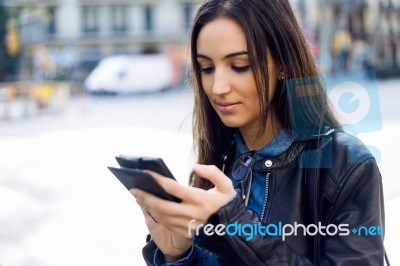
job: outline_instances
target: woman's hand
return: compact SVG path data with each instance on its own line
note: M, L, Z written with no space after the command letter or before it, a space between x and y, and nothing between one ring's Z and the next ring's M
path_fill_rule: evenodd
M147 226L154 241L167 258L176 259L183 255L191 247L191 238L194 234L197 225L205 223L212 214L225 205L235 196L236 192L233 187L231 180L221 171L216 166L206 165L195 165L193 171L198 175L208 180L216 186L209 190L205 190L198 188L184 186L173 180L164 177L154 172L150 172L159 184L170 194L182 199L181 203L174 202L161 199L149 193L136 189L131 190L141 208L145 216Z
M166 262L172 262L177 260L185 254L187 250L191 247L192 243L191 239L180 235L168 229L159 223L154 220L147 211L142 208L141 209L145 217L145 221L151 235L156 244L164 255ZM132 192L135 194L137 192Z

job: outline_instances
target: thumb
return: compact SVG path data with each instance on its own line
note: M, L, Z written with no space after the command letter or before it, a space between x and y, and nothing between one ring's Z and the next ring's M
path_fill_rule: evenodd
M196 174L197 175L205 179L206 179L215 185L215 189L222 192L232 190L234 190L233 187L231 180L219 169L214 165L209 165L195 164L193 168L193 170Z

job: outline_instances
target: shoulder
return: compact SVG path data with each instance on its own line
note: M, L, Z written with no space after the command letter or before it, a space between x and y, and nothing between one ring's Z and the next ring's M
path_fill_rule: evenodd
M370 179L374 176L380 176L376 160L366 145L359 139L342 131L337 131L331 134L329 141L327 141L323 148L322 156L322 160L330 177L334 179L339 186L343 184L351 178L354 181L367 178Z
M321 146L315 150L319 157L319 179L321 192L327 200L333 204L341 197L348 197L344 195L364 193L366 188L374 188L379 189L381 185L381 175L376 160L365 144L359 139L342 131L335 131L334 133L320 139Z
M302 143L306 148L301 152L300 157L301 165L307 168L340 168L344 171L346 167L353 167L359 164L367 162L375 162L375 159L369 150L360 139L344 132L331 130L326 133L328 134L323 134L318 138L314 138L301 142L297 142L299 147Z
M346 159L346 164L353 164L369 162L375 162L375 158L365 144L361 140L354 136L348 134L342 131L335 131L331 137L332 147L332 151L333 155L339 155L341 158Z

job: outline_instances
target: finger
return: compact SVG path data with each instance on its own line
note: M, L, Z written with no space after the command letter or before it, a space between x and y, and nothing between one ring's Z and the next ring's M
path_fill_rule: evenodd
M204 222L203 223L192 218L184 217L168 217L163 220L160 220L160 224L164 227L183 236L187 238L192 238L195 234L195 233L199 231L202 226L203 226Z
M156 220L148 211L142 208L141 209L141 210L145 218L146 225L147 223L149 227L153 227L157 225L158 222Z
M150 231L160 225L167 229L179 234L187 238L191 238L195 236L196 232L198 232L203 225L201 222L191 218L175 217L168 217L160 221L160 223L155 223L151 216L147 210L142 209L143 214L144 214L147 225Z
M190 217L174 216L167 216L161 217L156 219L147 209L141 208L141 210L145 218L145 221L149 229L154 228L160 224L166 228L175 232L185 232L184 236L190 238L193 233L196 229L203 221L198 221ZM160 223L155 220L160 219Z
M148 215L152 218L155 223L158 223L156 219L152 216L150 212L147 211Z
M136 189L130 189L140 207L150 212L153 217L159 222L161 217L168 216L182 216L186 217L189 216L189 212L188 208L183 207L181 203L177 203L175 202L162 199L150 193L148 193L142 190Z
M219 169L216 166L212 165L207 165L195 164L193 168L193 171L199 176L209 181L214 184L216 189L220 191L230 190L232 186L232 181Z
M174 196L183 200L187 200L191 199L196 192L194 191L192 187L185 186L180 184L175 180L168 178L157 173L156 172L148 171L164 189L166 192Z

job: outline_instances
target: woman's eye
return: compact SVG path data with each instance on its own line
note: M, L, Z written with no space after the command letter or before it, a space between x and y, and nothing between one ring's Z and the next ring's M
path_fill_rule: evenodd
M246 65L248 66L239 66L241 67L237 66L232 66L232 69L237 72L240 73L242 73L248 71L250 69L250 65Z
M207 74L209 74L213 72L214 68L212 67L200 67L200 72Z

